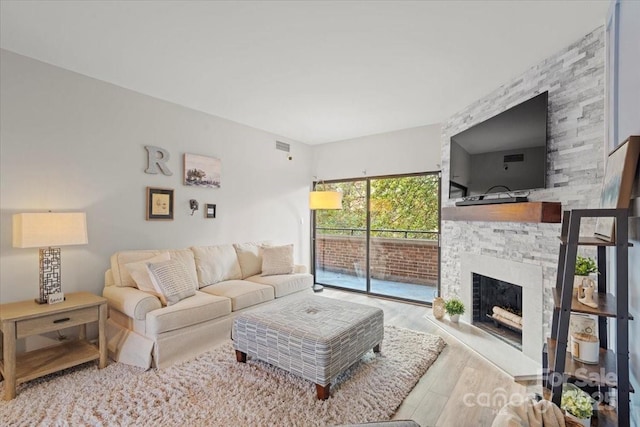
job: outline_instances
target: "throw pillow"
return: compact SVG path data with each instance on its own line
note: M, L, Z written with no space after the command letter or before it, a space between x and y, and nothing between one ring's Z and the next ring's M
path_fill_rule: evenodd
M195 285L186 267L181 262L172 260L155 263L146 263L149 270L152 282L157 292L161 295L161 299L164 304L169 306L175 304L181 300L191 296L195 295Z
M262 276L284 274L290 274L294 272L293 249L293 244L281 246L264 246L262 249Z
M156 294L156 290L151 280L147 266L148 263L153 263L166 261L170 260L170 256L169 252L164 252L143 261L129 263L125 264L125 267L135 282L139 290Z
M268 244L268 242L257 243L251 242L238 244L237 243L233 245L235 249L242 274L242 279L252 276L260 274L262 266L262 255L261 251L263 246Z
M203 287L227 280L238 280L242 278L242 273L236 252L232 244L227 245L192 247L191 249L194 254L199 286Z

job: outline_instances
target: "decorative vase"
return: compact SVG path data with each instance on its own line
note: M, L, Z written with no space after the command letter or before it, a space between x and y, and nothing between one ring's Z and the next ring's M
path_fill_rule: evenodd
M585 427L590 427L591 423L591 416L593 413L593 405L596 404L588 394L576 386L575 384L565 383L562 387L561 409L565 411L565 419L572 422L571 423L567 422L566 425L581 425ZM587 418L580 418L572 413L574 412L579 413ZM590 416L586 414L590 412Z
M572 356L574 359L587 364L597 364L599 361L599 344L598 339L596 336L583 333L572 333L570 339L570 345Z
M450 320L454 323L459 323L460 314L456 314L454 315L450 315Z
M444 317L445 311L444 307L445 303L444 299L440 297L436 297L433 301L432 306L433 314L436 319L441 319Z
M583 281L588 280L590 276L575 275L574 277L573 290L573 295L577 297L581 297L580 292L583 286Z
M565 412L565 417L570 419L575 422L580 424L584 427L590 427L591 425L591 418L588 418L584 419L578 418L567 412Z

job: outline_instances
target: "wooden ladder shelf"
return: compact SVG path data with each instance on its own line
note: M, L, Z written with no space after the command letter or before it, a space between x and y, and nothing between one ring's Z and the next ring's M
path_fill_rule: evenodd
M629 379L628 321L633 319L628 309L628 209L581 209L563 212L562 231L556 285L553 293L554 299L554 307L551 334L543 351L543 367L547 373L544 383L551 392L553 402L560 407L563 384L570 378L580 381L592 387L598 387L603 396L608 396L608 388L615 388L617 392L617 423L621 426L630 426L629 392L633 392ZM598 316L598 328L600 343L600 359L598 364L585 364L573 359L567 352L571 312L583 313ZM597 246L598 288L596 298L597 308L592 308L578 302L573 291L573 285L578 246ZM601 218L613 217L615 221L615 242L609 242L591 237L580 237L580 227L582 218ZM616 279L615 296L608 292L606 280L607 273L606 250L608 246L615 249L615 275ZM616 318L616 330L615 351L608 348L607 318Z

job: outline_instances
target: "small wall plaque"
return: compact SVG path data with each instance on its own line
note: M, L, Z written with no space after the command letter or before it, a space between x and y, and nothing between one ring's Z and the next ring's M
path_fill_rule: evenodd
M47 300L48 304L62 303L61 302L65 301L64 293L60 292L56 293L50 294L49 295Z
M208 218L215 218L216 216L216 204L206 204L205 213L205 217Z

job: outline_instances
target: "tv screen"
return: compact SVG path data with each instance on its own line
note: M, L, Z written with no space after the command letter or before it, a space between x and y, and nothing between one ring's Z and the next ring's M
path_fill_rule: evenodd
M548 92L544 92L489 119L451 137L450 146L450 198L470 197L494 193L520 192L545 187L546 176L547 114Z

